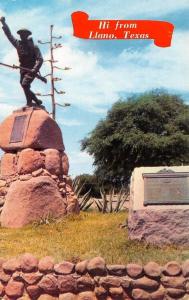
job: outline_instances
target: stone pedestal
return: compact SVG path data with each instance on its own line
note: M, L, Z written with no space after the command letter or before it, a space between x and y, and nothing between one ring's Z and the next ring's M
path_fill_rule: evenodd
M9 227L20 227L34 221L49 217L60 217L69 213L79 213L79 208L78 201L73 191L71 179L68 175L69 167L69 163L68 158L65 152L61 131L56 122L52 119L46 111L38 108L24 108L14 112L0 126L0 148L5 151L1 159L0 178L0 194L1 222L2 226Z
M132 240L146 241L148 243L160 245L165 244L189 245L189 179L188 174L189 170L189 166L182 166L178 167L146 167L136 168L133 172L131 179L130 197L128 226L129 236ZM164 175L162 179L162 171Z
M45 110L38 108L34 107L28 108L27 107L15 111L1 123L0 128L0 148L7 152L13 151L17 151L21 149L30 148L39 150L51 148L56 149L60 151L64 151L64 146L61 131L57 124L50 116Z

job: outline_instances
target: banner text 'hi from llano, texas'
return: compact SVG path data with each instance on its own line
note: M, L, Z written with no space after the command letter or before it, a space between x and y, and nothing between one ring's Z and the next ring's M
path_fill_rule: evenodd
M168 22L163 21L149 20L89 20L89 15L84 12L79 11L72 13L73 33L75 37L86 39L106 40L127 39L150 39L154 40L154 45L161 47L170 47L174 28L174 25Z

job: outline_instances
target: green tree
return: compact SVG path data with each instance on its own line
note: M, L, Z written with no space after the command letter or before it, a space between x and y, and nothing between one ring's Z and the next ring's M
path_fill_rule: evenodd
M92 132L86 138L81 141L82 150L85 150L94 157L94 164L96 167L96 173L101 179L128 180L133 169L140 166L174 165L189 164L189 107L179 96L170 94L164 91L155 90L138 96L134 96L127 99L116 102L108 112L106 118L100 121Z

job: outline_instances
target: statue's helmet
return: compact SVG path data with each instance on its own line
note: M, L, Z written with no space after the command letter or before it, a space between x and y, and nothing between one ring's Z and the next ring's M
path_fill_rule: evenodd
M17 35L18 33L19 35L23 33L27 33L28 35L28 36L32 34L33 33L29 30L25 28L21 28L21 29L17 31Z

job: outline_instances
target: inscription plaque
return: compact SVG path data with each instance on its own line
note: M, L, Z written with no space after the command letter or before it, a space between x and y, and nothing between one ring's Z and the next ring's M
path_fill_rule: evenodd
M15 143L22 142L24 134L25 128L25 126L27 115L22 115L20 116L16 116L14 120L13 128L11 133L10 142L11 143Z
M144 206L151 205L175 204L189 204L189 172L176 172L169 170L162 170L157 173L143 173L144 185Z

